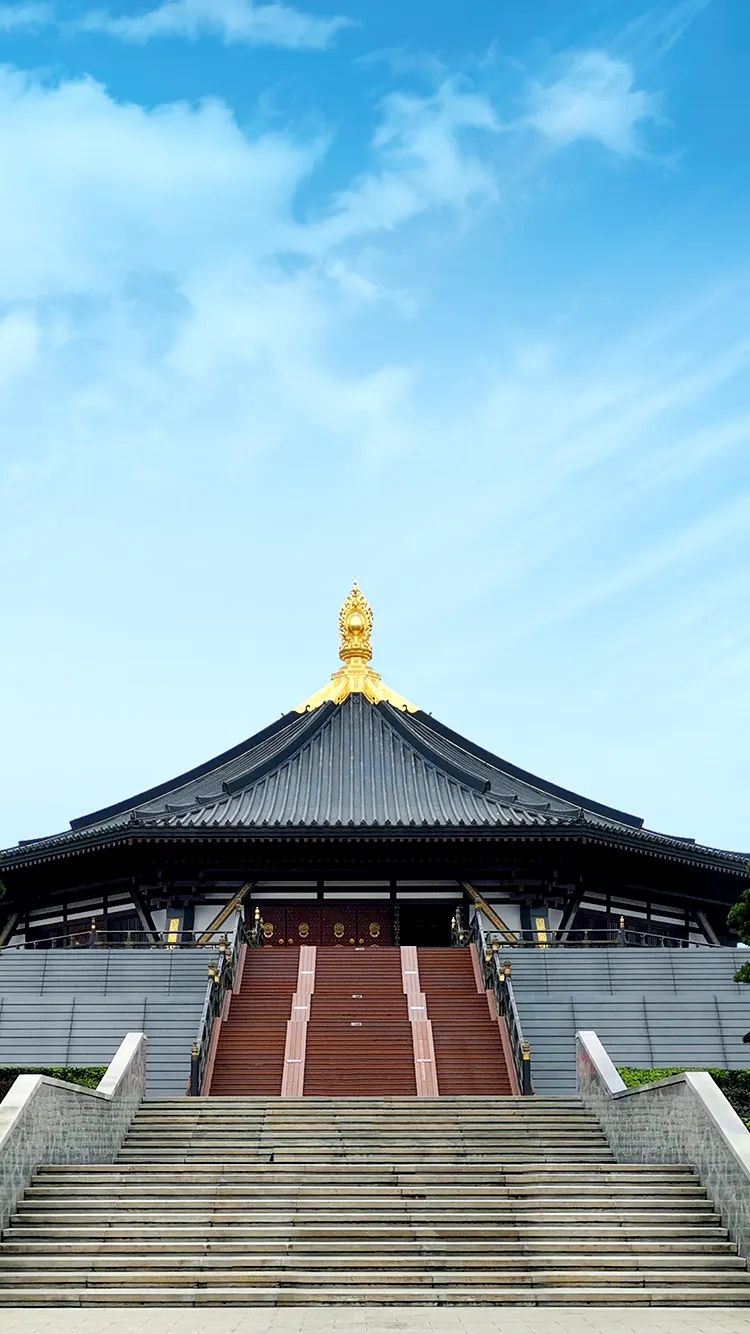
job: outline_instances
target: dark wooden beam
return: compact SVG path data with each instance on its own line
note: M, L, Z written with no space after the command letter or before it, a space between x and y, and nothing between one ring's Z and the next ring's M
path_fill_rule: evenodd
M0 920L0 947L6 945L13 935L16 929L20 919L20 912L10 910Z
M584 897L584 889L578 888L568 897L562 920L556 932L556 937L557 941L563 943L566 941L573 926L574 921Z
M140 891L134 887L132 891L133 902L144 932L151 937L154 943L158 942L159 934L156 927L149 907Z

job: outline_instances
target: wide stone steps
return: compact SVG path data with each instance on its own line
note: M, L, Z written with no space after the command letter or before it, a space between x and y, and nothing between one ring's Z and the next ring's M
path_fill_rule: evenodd
M750 1305L750 1274L690 1164L649 1165L616 1162L597 1122L579 1103L509 1099L294 1101L220 1098L146 1104L139 1110L116 1163L84 1165L49 1164L38 1170L4 1233L0 1254L0 1306L199 1306L479 1304L496 1305Z
M214 1229L222 1225L254 1225L259 1233L269 1234L276 1228L289 1235L292 1227L295 1235L305 1229L307 1235L314 1229L316 1235L335 1235L337 1229L348 1228L353 1235L369 1235L384 1227L411 1230L428 1227L432 1233L453 1236L473 1231L478 1235L483 1231L474 1221L476 1215L457 1211L404 1210L380 1211L333 1211L330 1217L320 1211L294 1208L267 1211L259 1218L257 1210L217 1210L193 1208L178 1216L184 1225L200 1225ZM164 1230L167 1225L177 1226L175 1211L154 1210L150 1201L141 1201L132 1208L122 1207L114 1214L111 1210L24 1212L13 1215L12 1223L31 1226L90 1228L97 1224L106 1227L141 1222L144 1214ZM681 1214L677 1220L671 1215L650 1209L646 1211L627 1211L614 1214L614 1221L630 1225L649 1219L653 1221L713 1224L719 1221L713 1213ZM562 1211L540 1211L521 1215L517 1222L579 1222L599 1216L596 1210L571 1207ZM607 1213L602 1221L610 1224L613 1215Z
M57 1275L47 1276L47 1285L29 1287L9 1286L0 1290L0 1305L11 1307L122 1307L127 1306L172 1307L285 1307L389 1305L396 1306L510 1305L556 1307L591 1305L613 1307L708 1307L749 1306L748 1286L716 1285L664 1286L639 1274L636 1283L622 1283L620 1274L611 1274L598 1286L571 1278L571 1287L541 1286L532 1275L519 1275L516 1286L439 1286L419 1280L414 1286L348 1287L320 1285L256 1287L244 1289L221 1285L214 1279L203 1287L110 1286L98 1288L92 1286L64 1289L57 1286Z
M609 1164L588 1170L581 1163L523 1171L514 1166L493 1174L490 1182L486 1175L476 1174L473 1183L462 1174L454 1173L449 1184L440 1178L420 1185L410 1185L409 1190L423 1195L454 1195L456 1185L464 1186L467 1197L474 1199L480 1195L492 1196L495 1184L572 1184L610 1182L634 1184L697 1184L697 1178L686 1168L667 1168L650 1174L644 1165ZM54 1170L40 1171L26 1194L33 1196L51 1192L58 1194L86 1189L87 1193L111 1192L113 1186L157 1194L197 1189L218 1191L231 1187L254 1187L258 1195L266 1195L268 1188L257 1186L252 1173L207 1169L202 1172L187 1171L175 1173L172 1169L165 1170L153 1172L121 1172L60 1173ZM321 1196L330 1193L330 1186L318 1185L305 1181L297 1184L293 1193ZM357 1194L372 1197L392 1192L391 1184L370 1186ZM282 1193L292 1193L287 1185ZM271 1194L279 1189L271 1187Z
M583 1263L567 1268L552 1268L547 1262L525 1257L521 1268L515 1260L505 1269L501 1259L474 1270L442 1266L431 1260L428 1270L423 1265L410 1269L383 1261L371 1268L345 1266L330 1277L337 1285L376 1289L393 1285L460 1285L467 1287L533 1284L536 1277L542 1277L546 1287L578 1284L607 1286L612 1280L622 1286L640 1286L652 1281L662 1285L707 1285L725 1273L716 1260L711 1266L651 1269L617 1259L610 1267L588 1268ZM249 1267L241 1260L236 1266L182 1265L176 1257L164 1270L145 1268L139 1263L98 1268L90 1264L85 1273L85 1286L121 1287L164 1284L171 1288L196 1287L209 1283L238 1288L264 1287L268 1285L291 1286L303 1278L309 1283L309 1270L297 1260L290 1266ZM54 1282L62 1286L81 1286L82 1276L76 1269L36 1264L29 1272L16 1265L12 1271L0 1270L0 1288L30 1286ZM750 1304L750 1275L745 1271L732 1271L727 1281L744 1291Z
M728 1234L714 1214L697 1220L689 1216L671 1216L654 1225L652 1213L627 1217L610 1215L604 1223L592 1225L590 1211L583 1211L580 1217L552 1213L544 1216L544 1222L520 1219L511 1227L496 1224L454 1223L438 1225L422 1221L417 1223L352 1223L337 1219L335 1223L295 1224L291 1232L288 1223L258 1222L252 1213L238 1220L188 1215L178 1225L171 1219L149 1214L150 1224L125 1219L118 1223L79 1218L75 1224L67 1224L58 1217L46 1225L38 1217L32 1225L15 1223L5 1233L9 1238L109 1239L204 1239L208 1236L217 1240L243 1239L243 1250L247 1241L319 1242L378 1241L473 1242L498 1238L502 1240L557 1236L589 1238L670 1238L724 1240Z
M561 1264L572 1258L577 1264L582 1257L618 1257L625 1254L641 1257L644 1265L661 1263L661 1258L673 1263L704 1264L703 1255L730 1256L733 1268L744 1266L729 1240L690 1239L685 1237L624 1239L615 1230L612 1237L595 1240L583 1233L586 1244L581 1244L582 1229L572 1229L562 1241L548 1229L549 1235L543 1238L475 1240L469 1249L465 1241L434 1238L416 1243L410 1240L379 1241L378 1256L398 1256L404 1264L423 1265L429 1255L449 1257L454 1264L474 1264L494 1255L522 1257L528 1255L558 1257ZM342 1238L337 1241L304 1241L268 1238L259 1241L253 1237L238 1246L238 1240L206 1241L201 1233L194 1239L175 1238L170 1234L170 1252L179 1255L247 1258L248 1254L265 1263L272 1257L292 1255L302 1262L312 1264L330 1257L335 1264L356 1260L362 1265L379 1264L379 1257L373 1257L371 1242ZM11 1256L23 1256L23 1267L32 1267L41 1255L53 1257L55 1265L67 1255L70 1265L86 1265L88 1256L133 1258L120 1237L103 1240L67 1240L62 1232L41 1240L31 1234L25 1241L5 1241L0 1266L8 1269L15 1263ZM139 1262L153 1256L159 1264L171 1264L171 1258L165 1255L163 1241L140 1239Z
M647 1179L635 1183L610 1180L596 1183L558 1180L527 1183L520 1177L513 1181L495 1182L492 1187L465 1192L465 1207L507 1199L543 1199L548 1202L564 1198L567 1203L589 1203L598 1199L632 1201L657 1207L667 1207L675 1201L705 1200L705 1193L699 1182L692 1184L675 1184L669 1178L656 1189ZM258 1208L271 1208L277 1196L286 1196L295 1207L304 1193L292 1189L269 1195L256 1185L216 1183L186 1187L171 1186L117 1185L117 1201L112 1201L111 1208L123 1207L134 1199L160 1199L162 1209L175 1203L184 1207L210 1199L216 1208L236 1208L242 1200ZM355 1193L348 1197L340 1190L334 1195L314 1194L315 1208L359 1207L363 1209L384 1207L386 1199L390 1206L399 1201L410 1208L435 1207L434 1194L421 1188L400 1186L391 1191ZM111 1201L111 1190L108 1186L77 1188L31 1185L24 1198L24 1209L68 1208L72 1200L78 1208L99 1207L102 1200ZM442 1191L437 1201L455 1203L456 1188L451 1196Z

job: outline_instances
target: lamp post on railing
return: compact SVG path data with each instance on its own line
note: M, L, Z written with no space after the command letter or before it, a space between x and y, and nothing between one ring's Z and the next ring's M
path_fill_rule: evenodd
M250 946L254 948L258 948L263 946L265 941L264 924L259 906L256 906L254 911L252 928L249 933L245 932L245 938Z
M531 1067L531 1049L528 1041L523 1041L521 1045L522 1068L521 1089L522 1096L531 1096L532 1092Z
M190 1096L197 1097L200 1093L200 1047L198 1043L194 1043L191 1048L190 1087Z

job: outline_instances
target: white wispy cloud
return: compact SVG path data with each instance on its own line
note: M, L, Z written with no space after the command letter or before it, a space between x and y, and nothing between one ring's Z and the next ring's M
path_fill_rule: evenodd
M618 45L647 54L654 53L658 56L666 55L682 39L702 13L708 9L714 0L680 0L675 4L660 8L650 8L627 24L619 36Z
M381 101L379 122L371 144L377 165L338 194L327 213L310 231L310 242L316 249L327 248L373 232L388 231L429 210L480 205L498 198L498 174L481 148L481 138L497 134L500 128L497 114L489 97L448 77L429 95L401 92L388 95Z
M252 0L165 0L162 4L135 15L117 15L106 9L92 10L75 24L86 30L103 33L129 42L144 43L156 38L177 37L196 40L204 36L214 36L225 42L304 49L325 49L340 32L351 25L351 20L344 16L321 17L307 13L284 3L256 3Z
M559 75L545 82L535 82L530 89L526 121L555 146L566 146L581 140L595 141L614 154L626 157L644 152L643 128L646 123L658 119L659 103L657 96L638 88L633 68L627 61L615 58L603 51L590 50L568 56L561 62Z
M0 4L0 32L25 31L32 31L48 25L54 21L54 9L52 4L30 2L15 4Z

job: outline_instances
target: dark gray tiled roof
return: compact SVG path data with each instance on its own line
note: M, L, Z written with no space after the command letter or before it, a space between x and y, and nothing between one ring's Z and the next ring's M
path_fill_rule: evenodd
M738 855L697 847L689 841L643 831L639 819L546 782L490 754L423 713L402 713L387 703L373 704L356 692L339 705L327 703L307 714L289 713L247 741L170 782L73 822L71 832L20 846L2 858L9 861L57 847L132 833L287 833L295 831L403 832L432 830L447 833L577 833L643 845L733 863Z

